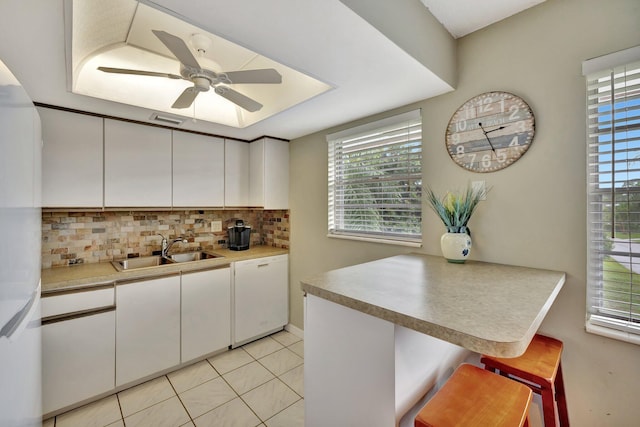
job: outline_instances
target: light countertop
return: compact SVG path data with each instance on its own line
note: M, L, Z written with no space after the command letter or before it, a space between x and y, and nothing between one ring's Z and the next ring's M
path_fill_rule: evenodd
M451 342L476 352L502 357L516 357L524 352L566 280L567 275L563 272L472 261L461 264L448 263L444 258L420 254L409 254L396 256L323 273L302 281L302 291L414 330Z
M197 271L227 266L232 262L264 257L287 254L289 250L265 246L252 246L249 250L235 251L224 249L206 251L223 256L218 258L170 264L159 266L134 269L119 272L110 262L74 265L66 267L58 267L41 270L41 276L42 292L44 293L103 284L111 282L149 278L181 272Z

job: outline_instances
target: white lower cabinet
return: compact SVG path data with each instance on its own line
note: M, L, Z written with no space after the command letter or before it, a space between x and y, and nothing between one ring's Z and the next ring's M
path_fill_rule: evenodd
M50 414L126 385L138 382L155 374L201 358L234 345L238 345L283 328L288 323L288 255L281 255L231 263L231 266L208 270L175 274L152 279L133 280L52 295L42 295L43 380L43 414Z
M120 386L180 364L180 275L175 275L151 280L143 280L132 282L119 283L116 287L116 386Z
M233 345L236 346L282 328L288 323L288 255L279 255L238 262L234 262L234 330Z
M43 414L47 414L109 391L114 388L115 368L115 312L113 286L105 289L77 292L55 296L43 295L42 302L43 313L42 328L42 380Z
M182 274L182 291L181 354L183 363L216 351L227 348L231 343L231 316L230 267L213 270Z

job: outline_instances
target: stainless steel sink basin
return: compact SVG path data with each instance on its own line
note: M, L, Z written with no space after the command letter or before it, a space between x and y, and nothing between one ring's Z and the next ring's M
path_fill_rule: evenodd
M198 252L180 253L175 254L168 256L172 261L180 263L181 262L186 262L217 258L222 258L223 256L211 253L199 251Z
M174 260L159 256L150 256L146 257L132 258L116 261L112 261L112 265L119 271L135 269L153 267L167 264L171 264L175 262Z
M218 258L223 258L223 256L206 252L199 251L197 252L193 252L173 254L167 257L163 257L159 255L155 256L151 256L125 259L126 260L112 261L111 263L118 271L122 271L136 269L154 267L169 264L195 261Z

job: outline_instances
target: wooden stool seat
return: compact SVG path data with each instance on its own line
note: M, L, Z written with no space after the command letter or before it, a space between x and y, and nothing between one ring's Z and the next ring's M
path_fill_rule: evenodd
M561 359L563 343L556 339L536 334L523 355L515 358L498 358L484 355L481 359L487 370L494 372L498 370L501 374L517 381L521 380L536 393L540 394L542 398L545 427L556 426L556 399L560 426L569 427L568 415L562 374Z
M491 427L517 427L528 426L528 414L532 393L529 388L519 383L489 372L469 364L462 364L447 381L444 385L427 403L418 414L415 420L415 427L452 427L456 426Z

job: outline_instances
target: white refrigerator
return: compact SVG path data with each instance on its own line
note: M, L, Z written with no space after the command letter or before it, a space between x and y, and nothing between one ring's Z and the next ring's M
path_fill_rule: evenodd
M22 427L42 426L41 395L40 262L41 232L41 130L39 116L29 96L11 72L0 59L0 426Z

